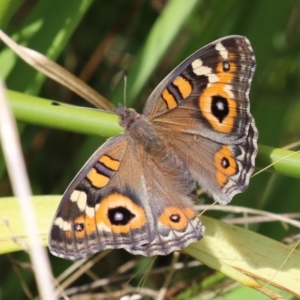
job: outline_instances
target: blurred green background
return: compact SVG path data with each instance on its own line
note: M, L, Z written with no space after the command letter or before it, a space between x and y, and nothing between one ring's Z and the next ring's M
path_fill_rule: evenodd
M1 1L0 6L0 27L17 42L36 50L55 60L74 74L83 78L86 82L114 104L123 103L123 69L128 70L128 104L141 111L144 103L153 89L172 69L193 52L211 41L227 35L236 34L247 36L253 47L257 61L257 67L250 93L251 107L259 132L259 144L279 148L300 140L300 2L296 0L225 1L211 0L168 1L164 0L101 1L81 0L66 1L52 0ZM102 144L104 138L77 134L20 122L19 127L31 185L35 195L62 194L69 183L92 153ZM261 209L276 213L300 213L300 195L299 179L268 172L264 172L252 179L248 191L234 198L232 204ZM34 95L48 99L89 107L88 103L63 87L38 73L19 59L1 43L0 71L9 89L29 95ZM25 296L19 277L23 278L32 294L37 294L32 274L27 268L12 267L14 260L28 262L26 254L20 252L0 257L0 269L8 271L0 273L0 299L29 299L30 295ZM251 226L252 229L280 241L285 237L296 233L296 229L283 227L278 221ZM121 250L111 252L106 260L93 269L99 277L106 277L110 270L133 257ZM0 197L12 194L5 165L1 154L0 159ZM51 256L51 262L55 275L60 274L71 263ZM203 267L200 271L193 268L184 275L189 278L212 273ZM168 265L170 258L158 258L156 262L158 266ZM73 283L74 286L91 281L87 276ZM150 284L153 289L162 281L151 278ZM216 212L207 214L218 218L224 215ZM212 202L206 197L206 203Z

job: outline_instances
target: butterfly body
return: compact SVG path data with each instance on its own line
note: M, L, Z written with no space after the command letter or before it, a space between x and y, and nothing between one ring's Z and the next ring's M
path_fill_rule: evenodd
M250 176L254 168L254 161L257 151L257 132L253 118L250 113L248 93L255 66L255 60L250 44L246 38L238 36L231 36L212 43L197 51L166 77L153 92L146 103L143 114L139 114L134 110L119 106L116 111L119 116L119 124L124 127L124 133L110 139L96 151L72 182L65 193L55 216L50 234L50 249L53 254L70 259L78 259L90 254L106 249L123 248L132 253L148 256L157 255L164 255L183 248L192 242L199 240L204 235L204 228L192 206L196 198L196 181L221 204L227 204L235 194L239 193L247 188Z
M119 116L119 124L125 129L125 133L129 134L132 139L141 144L148 153L152 153L154 156L158 152L164 147L162 142L155 132L153 125L144 115L139 114L132 108L128 109L120 104L116 112Z

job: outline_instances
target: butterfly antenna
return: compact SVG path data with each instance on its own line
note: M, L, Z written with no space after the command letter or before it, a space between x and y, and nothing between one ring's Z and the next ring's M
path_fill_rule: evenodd
M127 82L128 74L127 70L124 70L124 106L127 107Z

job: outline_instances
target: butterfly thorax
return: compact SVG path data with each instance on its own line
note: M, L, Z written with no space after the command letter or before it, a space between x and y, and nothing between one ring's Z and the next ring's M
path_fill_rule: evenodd
M125 132L129 133L132 138L139 143L142 144L147 152L154 154L161 151L164 147L163 143L156 133L152 123L143 115L138 113L132 108L127 108L121 105L115 110L119 117L119 123L125 130Z

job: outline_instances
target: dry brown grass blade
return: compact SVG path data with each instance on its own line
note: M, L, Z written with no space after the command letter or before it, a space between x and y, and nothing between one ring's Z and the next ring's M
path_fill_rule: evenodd
M32 201L31 200L31 189L22 153L20 141L16 122L14 118L6 97L4 84L0 78L0 140L4 157L13 191L18 201L17 206L20 211L19 222L27 237L28 235L27 247L32 264L36 281L42 299L48 300L53 300L53 289L51 269L48 258L45 251L42 247L39 235L39 228L37 225L37 220ZM9 213L5 218L8 219Z
M111 111L113 109L113 105L103 97L96 91L89 86L81 80L59 65L45 56L34 50L25 47L20 45L15 42L8 36L4 32L0 30L0 39L9 47L21 58L31 66L37 70L71 90L91 103L95 107Z

